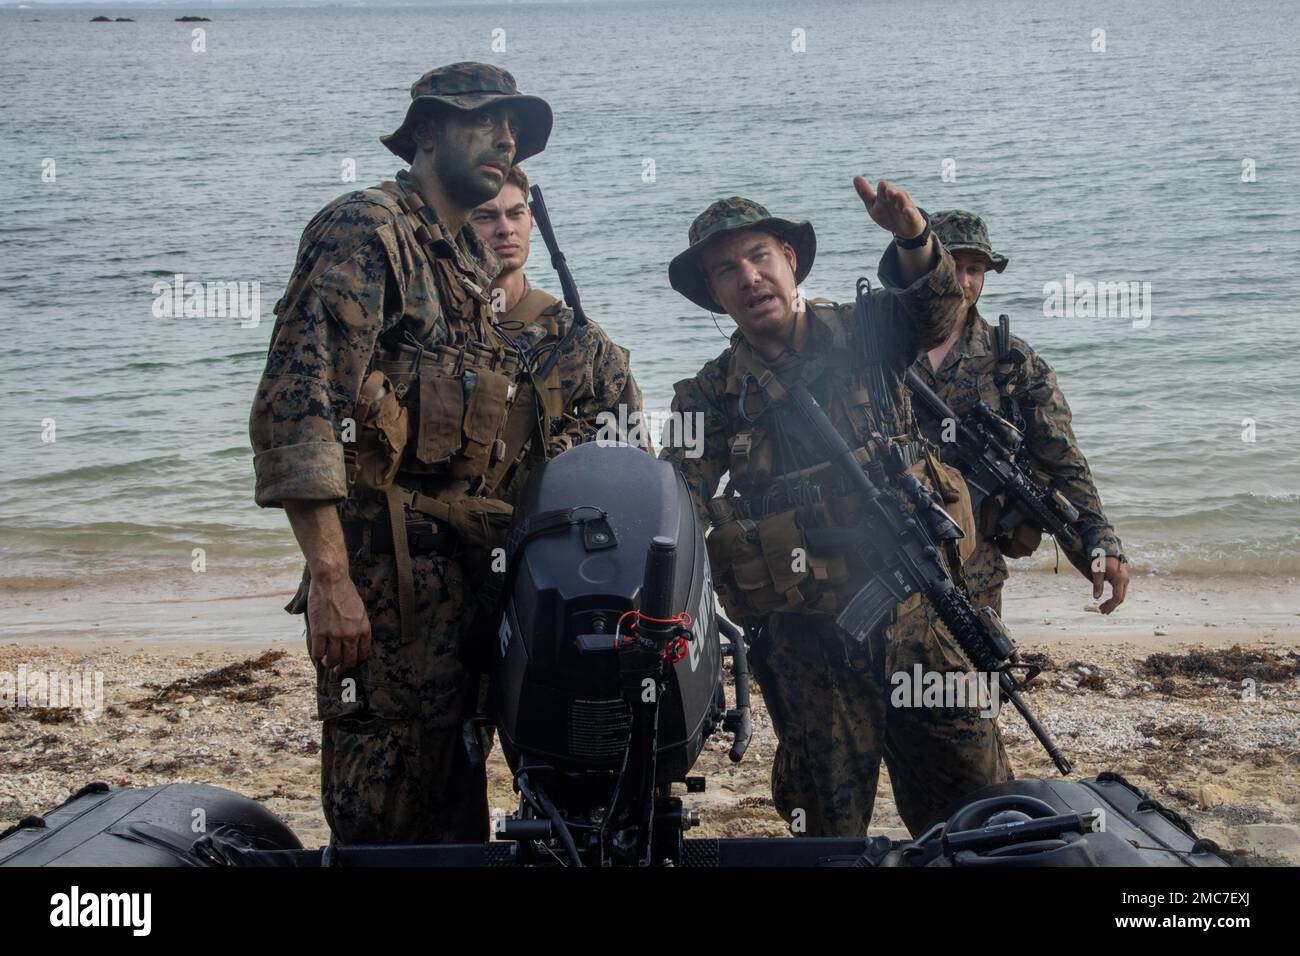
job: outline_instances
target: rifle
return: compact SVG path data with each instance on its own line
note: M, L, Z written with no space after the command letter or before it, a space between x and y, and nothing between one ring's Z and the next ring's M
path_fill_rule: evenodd
M998 676L1001 693L1012 702L1063 776L1073 769L1019 693L1040 669L1020 663L1015 646L993 608L984 607L977 614L968 597L958 588L940 558L939 542L961 538L962 531L917 478L907 473L897 455L891 455L895 482L911 504L910 511L894 493L882 490L873 481L802 381L790 385L784 385L787 407L808 425L808 440L821 448L865 501L862 525L844 532L873 575L869 581L849 602L837 618L837 625L861 644L881 624L894 607L918 592L928 599L960 647L978 670ZM1027 669L1023 682L1017 682L1010 670ZM866 308L862 294L858 296L859 314Z
M532 199L529 204L536 224L551 257L551 263L560 282L563 300L573 312L574 322L561 341L553 348L544 365L538 371L543 381L553 368L561 353L564 345L568 342L580 326L585 325L588 321L582 306L577 288L567 264L566 257L559 247L540 186L533 185L530 190Z
M1000 410L1002 417L1023 432L1024 420L1020 413L1019 403L1014 395L1014 382L1016 370L1025 364L1027 358L1024 353L1012 345L1009 315L1001 314L999 318L999 325L995 334L997 355L997 361L993 378L1000 394Z
M972 507L977 515L984 499L999 493L1006 493L1007 507L999 519L996 533L1004 534L1026 520L1042 531L1052 535L1069 550L1078 544L1078 533L1071 526L1079 520L1079 513L1063 495L1040 484L1016 458L1023 444L1023 434L1009 422L999 416L983 401L977 403L963 420L909 368L904 376L906 384L929 415L941 422L951 421L955 427L955 447L961 469L972 492Z

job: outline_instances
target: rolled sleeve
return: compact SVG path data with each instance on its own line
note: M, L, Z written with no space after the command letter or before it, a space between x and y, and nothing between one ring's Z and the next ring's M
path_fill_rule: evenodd
M253 403L249 425L256 477L255 500L262 507L280 507L289 500L340 501L347 492L342 440L344 422L354 413L356 397L389 313L401 316L403 283L397 270L387 210L370 202L344 202L314 220L304 235L295 274L277 310L278 315L265 368Z
M256 476L255 501L261 507L282 507L285 501L339 501L347 493L343 448L342 444L331 442L309 442L271 448L254 454L254 467Z

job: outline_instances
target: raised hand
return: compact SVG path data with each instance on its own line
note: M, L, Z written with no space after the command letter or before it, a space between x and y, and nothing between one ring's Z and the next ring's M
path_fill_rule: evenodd
M882 228L903 239L910 239L920 235L925 226L925 220L907 192L882 180L874 191L866 177L856 176L853 180L853 184L873 221Z

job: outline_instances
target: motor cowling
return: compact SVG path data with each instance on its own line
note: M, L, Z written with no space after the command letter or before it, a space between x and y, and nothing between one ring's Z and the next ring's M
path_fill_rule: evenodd
M623 767L632 723L632 707L619 664L632 619L627 613L641 607L641 590L648 552L654 538L668 539L676 546L669 605L690 615L690 627L659 699L655 783L683 781L722 715L722 667L714 600L703 534L685 482L671 466L627 445L588 443L569 450L535 469L516 506L508 588L499 627L489 706L511 768L540 767L568 780L547 782L552 793L575 786L591 787L593 801Z

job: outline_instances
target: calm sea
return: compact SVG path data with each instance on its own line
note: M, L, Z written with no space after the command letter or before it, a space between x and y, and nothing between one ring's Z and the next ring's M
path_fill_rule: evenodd
M0 10L0 384L0 585L9 591L55 590L75 581L132 581L190 590L195 550L234 589L291 579L297 551L282 513L254 506L247 414L302 226L340 192L384 179L399 167L377 139L400 122L410 82L432 66L466 58L498 62L553 104L557 122L548 150L526 164L545 194L590 315L630 350L649 408L666 408L674 381L693 372L726 344L710 318L670 290L665 271L693 216L718 196L741 194L816 224L820 249L807 294L848 298L858 274L873 275L886 238L868 219L849 183L856 172L902 184L929 210L962 206L982 213L1012 266L987 282L982 311L1011 314L1015 328L1055 365L1106 504L1136 564L1150 571L1300 573L1300 319L1299 19L1271 3L1086 3L1075 4L922 2L529 4L407 8L212 9L198 52L192 24L173 23L176 9ZM185 280L258 282L261 321L155 315L155 284ZM1051 283L1136 283L1136 315L1044 315L1044 288ZM557 289L543 255L535 254L534 282ZM94 12L135 17L136 23L90 24Z

